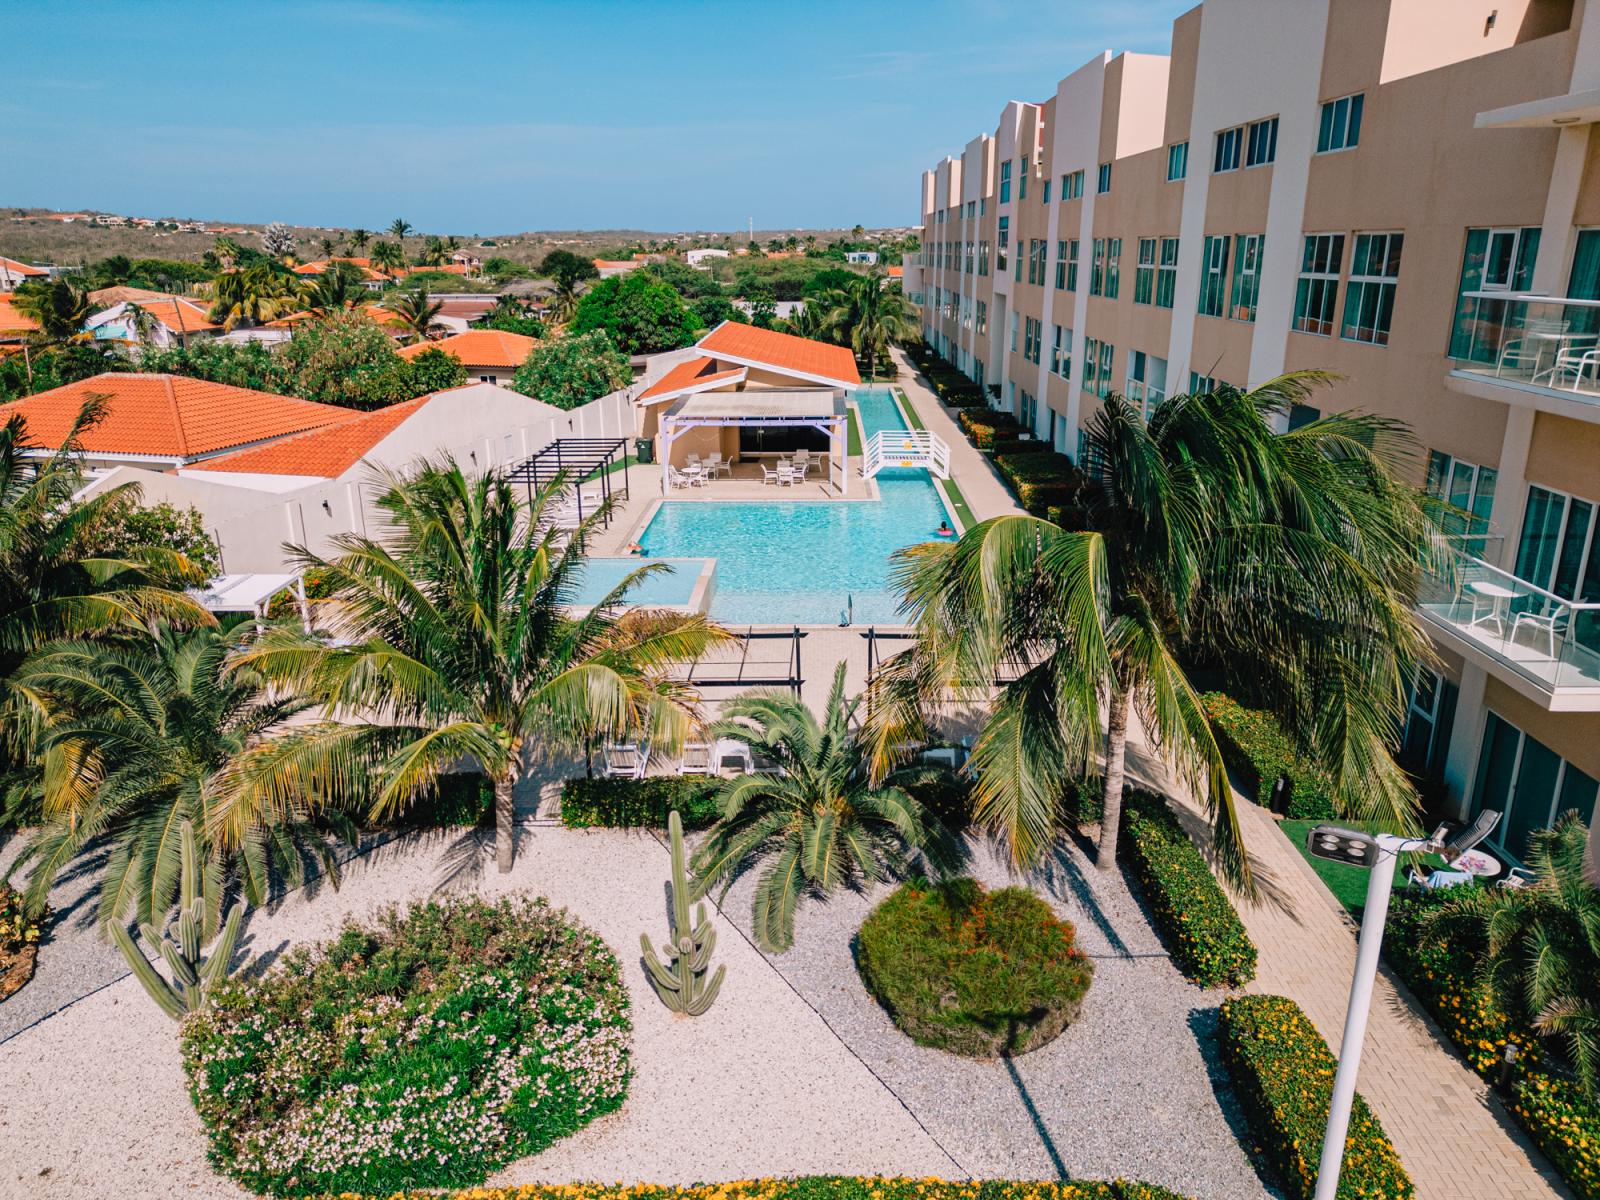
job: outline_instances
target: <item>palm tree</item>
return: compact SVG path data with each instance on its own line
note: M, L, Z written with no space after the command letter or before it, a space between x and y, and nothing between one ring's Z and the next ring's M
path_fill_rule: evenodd
M603 511L569 532L557 520L568 486L560 479L539 488L525 506L503 472L492 469L472 478L448 459L423 465L410 477L383 475L388 531L380 542L348 533L335 539L338 554L327 560L296 548L298 562L322 572L331 590L331 642L292 628L274 629L238 655L239 662L323 703L331 722L285 750L272 786L258 786L227 818L230 839L264 824L271 828L304 794L318 795L325 804L361 806L372 819L389 819L428 794L442 774L464 759L474 761L495 786L497 868L510 871L515 847L513 788L529 756L581 749L593 738L640 736L665 753L676 748L696 723L695 694L670 673L726 636L702 617L622 609L618 605L658 564L633 572L585 616L569 615L583 574L585 547Z
M331 260L337 252L338 248L338 244L332 239L325 236L320 239L320 247L322 251L324 259Z
M149 345L155 328L155 319L151 313L140 305L131 301L126 304L124 311L128 326L134 334L134 340L141 345Z
M825 898L841 887L875 883L904 870L906 848L921 848L942 865L950 857L943 828L903 786L935 774L931 770L899 771L875 785L870 780L865 747L850 728L858 701L845 701L845 663L839 663L821 722L794 693L774 690L752 692L730 701L709 734L743 740L777 764L781 771L748 774L725 782L718 795L722 815L695 856L694 874L707 887L722 879L724 896L736 877L758 861L768 860L755 889L752 918L755 939L762 948L777 954L792 946L796 906L803 896Z
M1591 1099L1600 1098L1600 890L1587 878L1590 834L1577 811L1567 810L1551 828L1534 832L1526 861L1535 879L1523 888L1453 888L1444 905L1426 915L1424 937L1467 947L1476 952L1482 977L1500 1009L1544 1035L1560 1037L1578 1081Z
M371 300L371 293L363 287L360 269L347 261L335 261L325 271L309 280L302 289L300 300L305 308L319 314L363 306Z
M575 314L579 299L578 282L573 279L563 278L556 281L555 289L551 296L549 307L549 315L553 324L563 325L571 321Z
M388 228L387 232L403 250L403 239L413 232L413 227L403 219L396 218Z
M157 622L149 631L113 640L78 640L49 644L22 666L17 683L38 698L45 720L36 750L43 759L43 824L34 832L19 861L31 865L25 896L31 908L41 907L57 874L92 842L104 838L111 851L99 888L99 918L111 922L132 913L140 922L154 922L176 901L183 825L191 822L205 851L206 936L216 931L226 882L235 874L248 901L258 904L266 900L273 871L294 885L303 878L303 853L315 854L336 882L338 865L322 827L301 808L273 827L257 826L238 844L223 848L210 834L231 789L252 787L253 775L240 764L310 703L273 692L259 673L227 663L240 638L211 626L183 629ZM354 828L336 811L331 822L349 840Z
M355 255L360 256L372 237L366 229L356 228L351 231L348 236L348 242Z
M404 266L405 256L400 247L392 242L379 241L373 244L370 259L372 266L393 278L396 270Z
M841 341L851 346L858 360L865 360L869 368L869 380L875 382L876 363L891 341L915 336L921 328L913 309L899 290L886 288L882 276L862 276L842 290L825 321L839 332Z
M231 329L241 323L258 324L278 318L295 310L301 302L297 277L274 261L262 259L242 269L228 270L218 275L213 284L213 303L209 318Z
M14 307L39 325L39 340L56 343L69 340L82 334L84 323L95 310L85 290L69 279L57 278L41 284L28 285L17 290L14 296Z
M234 238L227 236L221 236L216 239L213 247L213 251L224 268L231 268L237 264L243 253L243 248Z
M1370 415L1334 415L1281 435L1269 428L1328 377L1297 372L1246 393L1224 386L1209 394L1168 399L1146 423L1137 408L1114 394L1085 429L1086 529L1074 532L1029 515L982 522L955 544L930 544L902 551L898 571L918 642L881 673L872 713L875 766L881 773L895 760L895 747L922 734L926 705L1004 673L974 750L976 815L1003 835L1016 863L1038 861L1059 830L1058 799L1067 783L1093 774L1102 710L1108 713L1098 865L1109 870L1115 862L1130 712L1137 711L1151 742L1205 800L1226 872L1250 887L1226 770L1186 666L1197 650L1283 720L1306 755L1327 769L1343 810L1400 829L1414 826L1415 792L1389 752L1411 669L1428 651L1412 607L1418 566L1439 552L1423 496L1397 479L1413 444L1402 425Z
M388 308L400 318L410 340L425 341L443 305L442 301L431 301L427 289L423 287L412 290L404 291L389 301Z

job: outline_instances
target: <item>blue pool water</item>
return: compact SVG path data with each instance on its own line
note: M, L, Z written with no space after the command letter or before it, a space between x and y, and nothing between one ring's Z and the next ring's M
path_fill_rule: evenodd
M886 469L877 476L881 501L663 502L640 541L647 556L713 557L718 561L711 616L728 624L833 624L839 621L848 597L853 598L855 623L899 623L898 598L889 584L890 554L906 546L931 539L946 513L926 471ZM879 430L905 428L893 397L885 388L856 392L864 440ZM866 482L852 478L852 493Z
M700 561L672 562L673 572L658 572L642 580L628 595L632 603L650 606L689 605L695 584L703 566ZM582 582L575 604L591 606L602 600L629 574L645 565L645 561L638 557L610 558L590 558L586 560Z

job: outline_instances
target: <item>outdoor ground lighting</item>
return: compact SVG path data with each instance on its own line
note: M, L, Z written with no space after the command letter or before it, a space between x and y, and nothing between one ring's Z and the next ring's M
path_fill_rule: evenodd
M1313 856L1370 870L1349 1002L1319 1166L1315 1200L1335 1200L1363 1044L1394 875L1393 863L1399 854L1410 852L1438 853L1450 864L1485 838L1499 823L1501 812L1484 809L1473 823L1446 840L1443 824L1428 838L1407 838L1385 833L1369 833L1325 824L1314 827L1307 836L1307 849Z

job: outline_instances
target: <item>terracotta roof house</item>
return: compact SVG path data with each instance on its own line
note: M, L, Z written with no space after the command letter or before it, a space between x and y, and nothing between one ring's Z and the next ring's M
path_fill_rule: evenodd
M19 340L39 329L37 322L22 313L16 306L11 296L7 294L0 294L0 341Z
M51 272L48 268L31 265L0 255L0 293L12 292L21 283L31 280L43 280L49 278Z
M603 260L597 259L593 261L601 279L629 273L644 266L643 262L632 260Z
M180 296L151 293L148 299L124 299L93 315L85 324L85 329L101 340L115 340L161 348L188 343L191 339L216 337L224 332L224 326L209 319L207 308L193 300ZM147 332L141 334L135 307L149 316Z
M104 397L105 410L100 420L80 434L79 445L86 464L93 469L128 463L159 471L170 471L235 450L350 420L355 415L348 409L201 380L162 374L108 372L0 406L0 423L20 414L26 421L29 441L43 454L63 444L85 403L92 397Z
M508 385L517 368L527 359L529 352L538 344L538 339L500 330L471 329L439 340L413 344L399 350L400 356L411 359L430 349L438 350L459 360L466 367L469 378L478 382L504 386Z

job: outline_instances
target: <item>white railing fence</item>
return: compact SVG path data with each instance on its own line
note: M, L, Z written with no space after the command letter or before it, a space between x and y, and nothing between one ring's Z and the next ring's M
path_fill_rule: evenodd
M940 478L949 478L949 447L940 437L927 430L880 430L869 438L864 449L862 472L864 477L871 478L884 469L921 468Z

